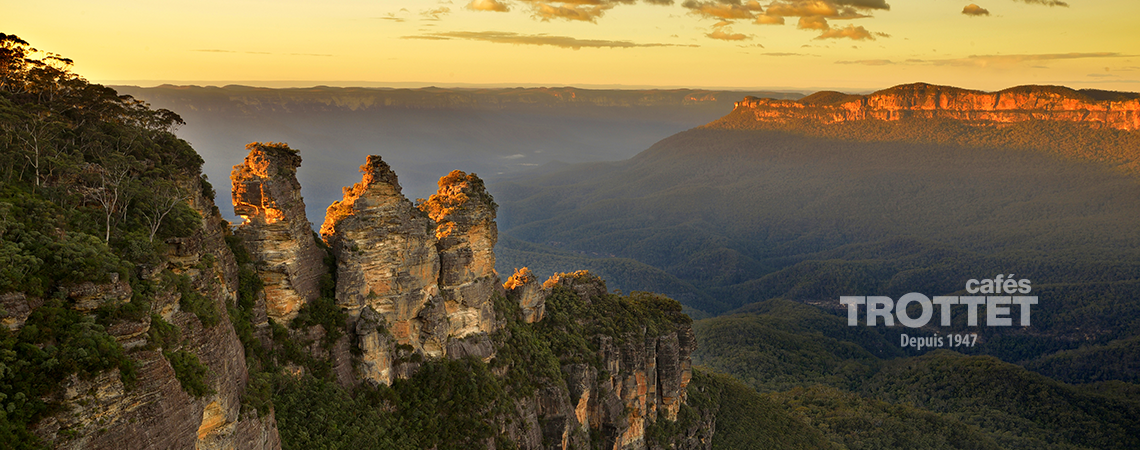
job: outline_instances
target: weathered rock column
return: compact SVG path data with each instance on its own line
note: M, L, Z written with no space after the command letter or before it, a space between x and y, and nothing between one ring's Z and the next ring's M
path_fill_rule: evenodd
M482 332L488 333L494 330L494 312L491 300L497 280L493 248L497 241L497 227L495 221L497 206L477 175L456 170L438 181L439 190L420 206L437 224L435 231L440 262L439 288L444 299L449 325L449 336L459 338Z
M403 196L396 175L379 156L369 156L365 165L361 167L362 181L345 190L344 199L329 206L321 232L337 259L337 304L349 312L351 320L358 318L366 305L379 314L387 331L397 345L409 345L426 356L443 356L448 335L448 323L438 285L440 263L436 248L435 223ZM391 379L376 381L388 384ZM383 369L375 369L378 375Z
M282 143L265 143L253 142L246 147L250 152L242 164L235 166L231 174L234 212L246 220L234 232L244 240L257 266L257 272L263 283L268 317L278 321L290 321L305 303L320 297L320 277L325 273L324 260L325 253L316 244L310 224L305 214L305 205L300 192L301 187L296 178L296 171L302 161L297 151Z

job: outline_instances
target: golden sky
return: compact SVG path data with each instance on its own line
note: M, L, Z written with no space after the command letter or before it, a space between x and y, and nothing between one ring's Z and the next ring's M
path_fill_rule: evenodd
M279 86L344 85L441 85L758 88L871 90L917 81L989 90L1024 84L1058 84L1072 87L1140 91L1140 0L951 0L391 0L106 0L0 0L2 32L19 36L34 46L75 60L75 71L95 82L113 84L246 84Z

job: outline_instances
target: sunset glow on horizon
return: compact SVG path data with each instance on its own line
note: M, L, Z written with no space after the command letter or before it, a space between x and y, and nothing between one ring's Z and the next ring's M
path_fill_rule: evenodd
M295 0L257 0L178 2L45 0L6 5L3 32L17 35L37 47L75 60L75 71L94 82L109 84L248 84L275 87L325 85L354 86L487 86L672 87L866 91L919 81L988 91L1023 84L1056 84L1077 88L1140 91L1140 34L1134 22L1140 15L1140 1L986 0L982 1L790 0L581 0L563 1L517 0L392 1L339 0L322 4Z

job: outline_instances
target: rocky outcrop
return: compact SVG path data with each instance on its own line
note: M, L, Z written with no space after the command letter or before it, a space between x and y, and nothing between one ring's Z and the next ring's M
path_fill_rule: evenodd
M415 370L391 365L402 358L397 351L400 346L410 346L413 352L428 357L447 356L453 339L486 334L494 330L494 313L491 299L497 278L492 250L497 238L494 204L477 176L456 172L440 181L440 191L420 209L403 196L397 177L379 156L369 156L363 167L363 180L345 191L344 199L330 206L320 232L337 258L337 304L348 312L363 351L360 371L365 378L387 384L396 376ZM479 357L488 357L489 345L460 346L465 354L476 352Z
M748 120L760 123L782 123L795 120L806 120L825 124L865 120L895 121L914 118L935 119L948 119L980 124L1010 123L1037 120L1081 123L1094 128L1106 128L1132 131L1140 128L1140 94L1089 90L1075 90L1058 86L1020 86L996 92L987 92L917 83L898 86L866 95L851 95L834 92L820 92L799 100L778 100L749 97L736 103L733 113L710 126L716 127Z
M30 297L21 292L9 292L0 295L0 324L12 331L15 331L22 327L32 312L37 308L43 304L43 299L36 297Z
M231 176L234 211L245 220L234 232L242 237L257 267L258 274L264 284L266 316L280 322L290 321L304 304L319 297L321 276L325 273L324 253L315 242L296 175L301 159L297 152L284 144L255 142L247 145L249 153L242 164L234 166Z
M517 297L522 316L521 319L526 323L532 323L542 320L545 313L545 299L550 294L548 290L543 289L542 285L528 268L524 267L520 269L516 269L515 273L503 284L503 288L513 297Z
M115 303L129 301L132 295L132 288L126 280L120 280L119 274L113 273L109 283L84 282L68 287L68 297L74 302L73 308L82 311L91 311L108 302Z
M686 401L686 390L691 379L691 355L696 345L691 326L687 320L680 320L651 333L644 324L640 329L626 332L617 338L607 335L588 336L597 344L598 364L567 364L560 367L567 384L564 392L561 387L549 387L535 394L537 420L543 424L543 439L559 448L588 448L596 446L615 450L648 448L646 429L658 420L676 420L682 403ZM609 294L603 280L585 271L555 275L542 284L543 300L556 288L563 288L575 294L589 308L592 302ZM521 298L533 291L535 284L528 271L519 270L509 282L508 298ZM711 442L695 440L677 448L710 448Z
M497 228L495 223L496 205L479 177L456 170L438 181L439 191L418 207L436 222L435 233L440 264L439 289L443 298L449 324L449 335L458 338L481 332L488 332L494 328L494 312L491 297L498 279L495 269L495 257L493 249L497 241Z

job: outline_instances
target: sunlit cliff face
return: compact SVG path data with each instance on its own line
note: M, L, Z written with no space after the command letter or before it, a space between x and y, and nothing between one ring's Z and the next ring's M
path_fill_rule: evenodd
M748 98L736 103L736 111L754 115L756 120L764 122L779 122L791 119L806 119L829 123L872 119L894 121L910 118L951 119L977 123L1010 123L1039 120L1083 123L1093 128L1109 128L1130 131L1140 129L1140 98L1124 94L1101 91L1077 91L1063 87L1041 86L1012 88L997 92L986 92L923 84L899 86L864 96L848 95L831 92L823 92L795 101Z
M266 191L268 181L277 177L295 176L294 158L299 166L299 159L293 150L283 143L265 143L253 142L246 147L250 152L241 165L236 166L231 174L233 185L233 200L235 213L243 219L243 225L252 221L265 224L273 224L286 218L281 201L286 203L298 200L295 195L290 195L286 198L280 198Z
M325 273L323 265L324 252L315 246L296 174L302 160L298 152L282 143L253 143L246 146L249 152L242 164L235 166L231 174L233 200L235 213L243 218L243 222L233 233L243 239L255 260L259 263L258 274L263 283L267 301L266 308L269 317L279 321L291 320L305 303L319 297L319 283L321 275Z
M473 174L469 175L464 172L457 170L439 180L438 192L419 205L419 209L427 213L430 218L438 223L436 234L437 239L442 239L448 236L456 229L457 225L454 221L450 220L449 216L463 209L470 199L466 192L478 186L482 188L482 181Z

